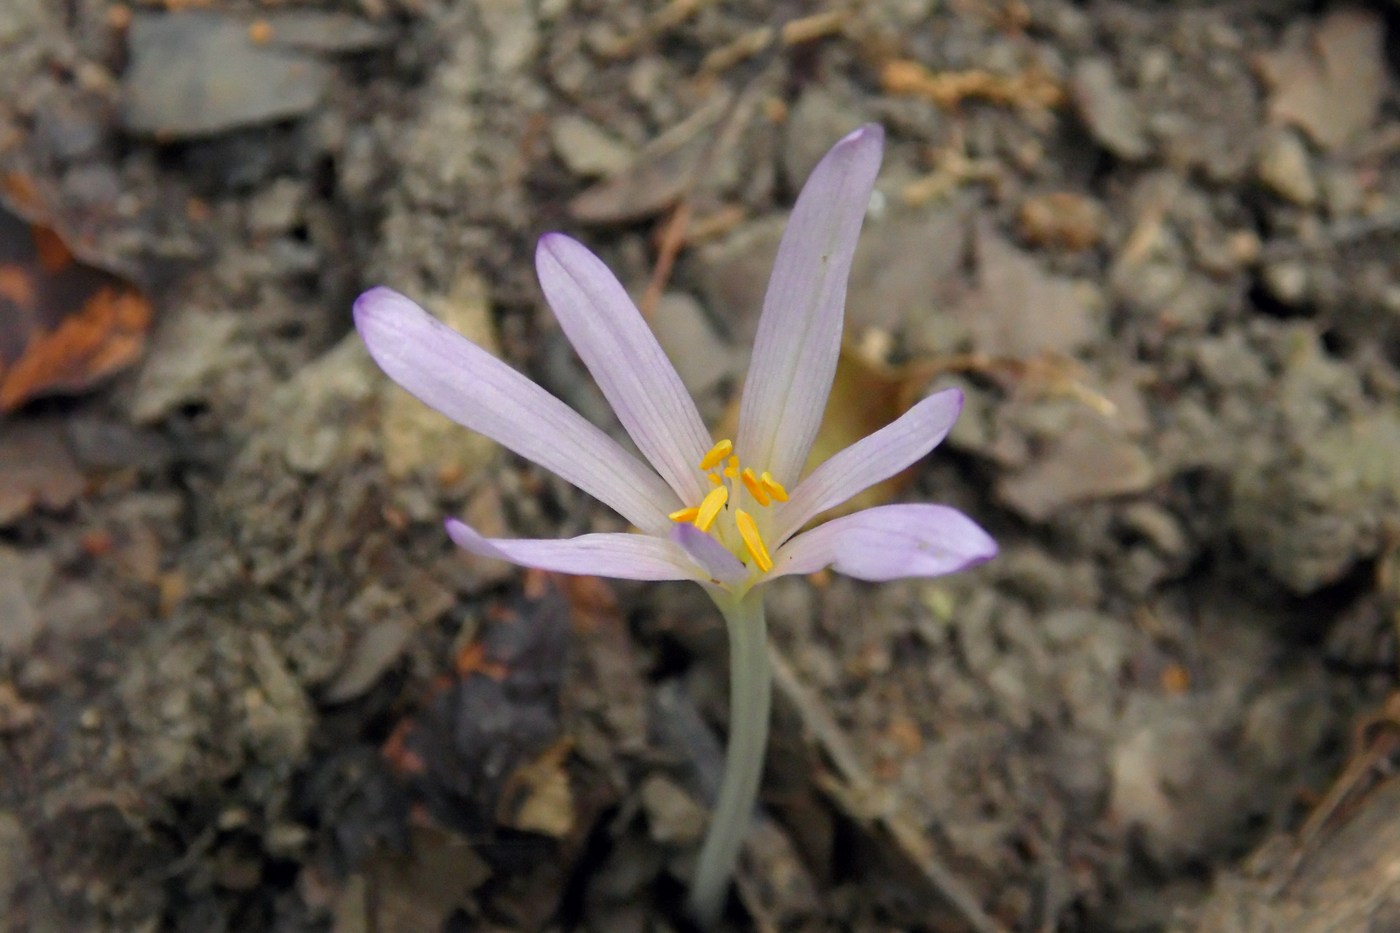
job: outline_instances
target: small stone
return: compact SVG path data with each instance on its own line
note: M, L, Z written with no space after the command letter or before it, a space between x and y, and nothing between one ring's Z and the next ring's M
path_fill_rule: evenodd
M490 61L495 71L505 74L521 71L536 60L540 41L539 26L534 5L513 0L480 0L475 6L476 13L488 38L487 47Z
M1283 304L1292 307L1304 302L1308 292L1309 276L1306 267L1300 262L1288 260L1268 264L1263 271L1263 283L1269 294Z
M1071 91L1082 118L1097 141L1114 154L1129 161L1142 160L1151 150L1142 115L1133 99L1118 81L1109 62L1100 58L1090 58L1081 61L1075 69L1071 82Z
M1309 206L1316 202L1318 195L1318 187L1311 170L1309 156L1303 142L1296 132L1288 130L1282 130L1269 135L1264 142L1259 155L1256 169L1260 181L1269 189L1290 201L1301 206Z
M249 232L257 237L282 235L291 230L300 219L307 199L307 187L298 180L283 177L274 181L251 198L248 207L247 223Z
M356 640L340 668L326 686L322 699L330 703L342 703L362 695L393 665L402 654L412 632L411 628L399 620L390 618L373 625Z
M169 323L160 328L137 380L130 407L133 420L141 425L155 422L180 405L203 401L214 383L215 374L226 367L237 367L243 360L242 354L230 352L238 325L234 314L190 310L173 314Z
M256 42L248 23L235 18L198 11L185 13L135 15L128 34L129 65L123 83L123 122L128 130L171 138L211 135L237 128L301 116L318 106L330 78L330 68L307 53Z
M629 166L635 159L635 153L628 145L587 119L573 114L566 114L555 119L551 125L551 140L555 153L574 174L587 177L607 177L617 174Z
M640 791L642 806L647 814L651 837L659 843L683 845L699 839L704 831L707 819L704 809L670 779L659 775L653 775L644 782Z
M0 528L24 515L37 505L54 510L65 508L83 494L86 480L74 461L63 436L63 425L58 419L44 419L16 422L4 426L3 442L0 446Z
M41 631L41 621L34 592L36 580L32 561L19 551L0 545L0 653L11 656L27 649Z

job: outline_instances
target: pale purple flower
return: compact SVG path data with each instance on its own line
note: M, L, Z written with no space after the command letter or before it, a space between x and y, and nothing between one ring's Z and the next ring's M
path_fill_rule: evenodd
M997 545L981 527L953 508L930 504L887 505L868 509L801 531L813 518L918 461L947 435L962 408L962 393L952 388L927 397L898 419L801 476L823 415L839 355L847 281L859 231L880 163L884 132L870 124L842 139L817 165L798 198L779 248L764 304L742 400L738 436L715 443L680 378L621 284L592 252L563 234L548 234L539 241L535 263L544 294L566 334L641 454L639 458L538 385L439 322L405 296L383 287L368 290L354 303L355 322L372 356L389 376L428 405L569 481L621 514L637 531L589 534L569 539L488 539L458 519L448 520L448 532L457 544L475 554L553 571L640 580L691 579L740 597L755 585L782 575L810 573L826 567L867 581L955 572L993 557Z

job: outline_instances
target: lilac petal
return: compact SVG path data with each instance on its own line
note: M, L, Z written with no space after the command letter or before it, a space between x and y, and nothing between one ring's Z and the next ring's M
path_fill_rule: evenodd
M796 537L775 554L775 567L768 576L811 573L828 566L851 577L871 581L884 581L906 577L930 577L956 572L989 560L998 553L995 541L971 519L951 507L928 504L878 506L828 522Z
M858 236L880 163L884 136L881 127L868 124L837 143L816 166L797 200L780 244L766 294L741 406L737 450L744 462L759 470L769 470L784 485L795 485L815 437L833 381L840 345L847 281Z
M740 561L711 535L700 530L690 523L677 523L671 533L671 539L684 549L708 575L710 579L721 584L730 585L740 582L748 576L748 571Z
M814 517L903 470L926 455L944 439L956 421L963 404L961 390L949 389L925 398L893 422L833 456L821 464L798 485L787 502L777 506L772 536L775 543L780 543Z
M623 579L652 581L697 579L700 575L684 550L669 540L650 535L629 533L594 533L567 539L488 539L461 521L449 518L445 523L448 534L458 546L477 556L507 561L519 565L568 574L593 575Z
M536 255L537 274L547 299L565 333L635 443L685 504L696 505L705 493L697 466L711 445L711 439L684 384L622 285L602 261L577 241L561 234L549 234L540 239Z
M381 286L363 293L354 304L355 323L372 357L393 380L428 405L554 473L608 505L642 530L664 535L669 531L668 513L678 507L676 497L653 471L551 394L428 314L409 298Z

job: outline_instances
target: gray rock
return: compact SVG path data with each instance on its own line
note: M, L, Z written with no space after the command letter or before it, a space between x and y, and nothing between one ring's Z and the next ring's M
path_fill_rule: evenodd
M1071 93L1084 121L1097 141L1115 155L1128 160L1144 159L1151 151L1142 114L1131 96L1119 83L1109 61L1091 57L1080 62L1075 69L1071 81Z
M122 118L127 130L173 138L214 135L231 129L297 117L310 111L321 101L330 75L329 67L305 52L255 41L248 24L237 19L200 12L135 16L128 35L130 65L123 82L124 99Z
M36 604L36 586L51 573L52 568L43 564L40 559L0 545L0 651L9 656L25 651L41 631L41 621Z

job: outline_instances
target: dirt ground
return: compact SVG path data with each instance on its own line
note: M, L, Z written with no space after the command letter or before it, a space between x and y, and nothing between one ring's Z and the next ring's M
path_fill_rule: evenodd
M120 276L150 299L150 322L86 324L98 340L125 340L133 363L105 379L90 355L70 391L14 401L0 422L0 910L9 930L687 930L680 905L719 765L725 713L723 626L697 587L547 577L464 557L447 542L440 519L462 513L488 533L551 536L622 527L601 505L423 408L381 377L350 330L349 302L371 283L401 289L613 431L619 430L542 303L530 261L538 234L566 230L601 254L635 294L714 425L735 395L786 208L824 149L865 120L885 125L889 144L851 283L840 430L871 431L928 390L959 385L969 404L945 445L884 496L953 503L993 531L1002 555L957 578L873 586L835 577L781 581L769 595L779 693L762 803L728 916L735 929L991 931L1400 930L1400 795L1385 779L1400 748L1400 704L1393 703L1400 571L1400 5L1243 0L1212 3L920 0L814 5L736 0L138 0L0 1L0 178L9 210L55 229L82 261ZM3 275L0 376L15 381L73 309L26 317Z

